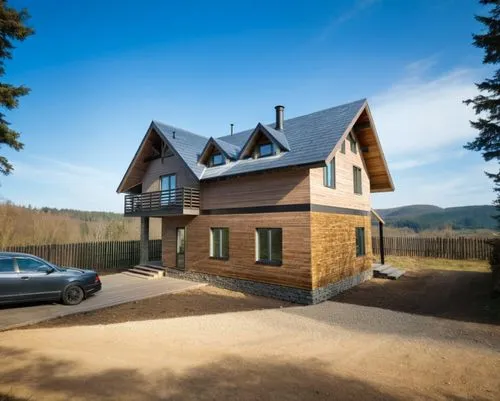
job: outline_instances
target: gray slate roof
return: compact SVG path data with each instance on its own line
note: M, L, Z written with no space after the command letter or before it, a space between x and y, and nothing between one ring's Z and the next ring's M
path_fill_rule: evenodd
M358 112L366 104L366 98L357 101L291 119L285 120L283 126L283 132L274 129L274 123L265 125L280 144L291 150L278 155L257 159L236 160L224 165L208 168L198 163L198 158L209 139L184 130L154 121L156 126L168 142L186 163L198 179L202 180L247 173L290 166L311 164L324 162ZM217 143L228 153L238 151L244 146L254 129L250 129L236 134L217 138ZM174 140L172 136L173 131L177 132Z

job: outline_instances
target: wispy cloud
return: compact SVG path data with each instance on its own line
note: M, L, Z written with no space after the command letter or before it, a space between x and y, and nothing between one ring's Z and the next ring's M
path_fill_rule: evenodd
M356 0L353 6L347 10L340 14L333 16L328 24L324 28L318 36L317 39L321 41L326 39L331 34L334 29L343 24L353 19L360 13L382 0Z
M474 137L475 134L468 121L475 118L472 109L465 106L463 100L469 98L477 93L474 83L475 71L464 69L450 71L435 78L427 79L414 72L422 70L422 64L419 69L414 65L409 68L410 74L401 81L390 88L386 92L374 97L371 102L378 130L382 134L384 150L391 157L406 156L410 154L422 154L422 152L445 148L450 144L460 142L464 143Z

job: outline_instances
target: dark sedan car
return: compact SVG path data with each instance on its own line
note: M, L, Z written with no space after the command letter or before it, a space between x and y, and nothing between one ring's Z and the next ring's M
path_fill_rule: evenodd
M42 259L32 255L19 253L0 252L0 304L30 301L60 301L67 305L78 305L86 296L101 290L101 282L97 273L93 271L73 268L63 268L52 264Z

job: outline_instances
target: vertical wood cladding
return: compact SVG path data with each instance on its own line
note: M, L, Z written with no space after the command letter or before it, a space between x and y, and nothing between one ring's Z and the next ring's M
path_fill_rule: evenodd
M163 226L163 264L168 267L175 267L175 227L186 226L186 270L228 277L252 280L261 282L307 289L311 289L311 228L309 212L288 212L283 213L248 214L230 215L203 215L195 217L164 217L162 222ZM256 263L255 244L256 228L260 227L275 228L283 228L283 264L279 266L273 266ZM210 233L210 227L229 227L229 259L225 261L209 258Z
M197 188L199 187L199 183L195 177L185 164L177 155L174 155L169 157L164 158L163 162L159 159L152 160L149 164L143 178L143 192L160 191L160 177L169 174L176 174L176 183L177 187L188 187Z
M313 288L318 288L354 275L371 268L372 262L371 227L371 216L360 216L313 212L311 212L311 238L312 280ZM356 257L356 240L355 227L365 227L365 243L366 255L362 257Z
M309 177L309 170L306 168L274 172L268 172L260 174L253 174L217 181L201 182L201 209L205 210L212 209L248 207L293 204L310 203Z
M370 197L370 181L365 167L361 150L358 143L357 153L351 152L349 141L346 140L346 144L345 155L340 150L335 153L335 188L331 188L323 186L323 168L314 168L310 169L310 187L311 189L310 202L314 204L365 210L370 210L371 206ZM353 171L353 165L362 169L362 195L354 194Z

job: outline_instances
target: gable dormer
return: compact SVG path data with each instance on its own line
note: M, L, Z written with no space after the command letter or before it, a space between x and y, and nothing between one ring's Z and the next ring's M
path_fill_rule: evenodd
M236 160L238 154L240 149L236 146L232 144L226 142L222 140L211 137L207 142L203 150L200 155L199 159L199 163L204 165L208 167L213 167L223 165L231 161Z
M276 155L282 152L289 151L290 149L288 142L284 133L259 123L258 124L247 140L240 153L239 159L254 158L261 158Z

